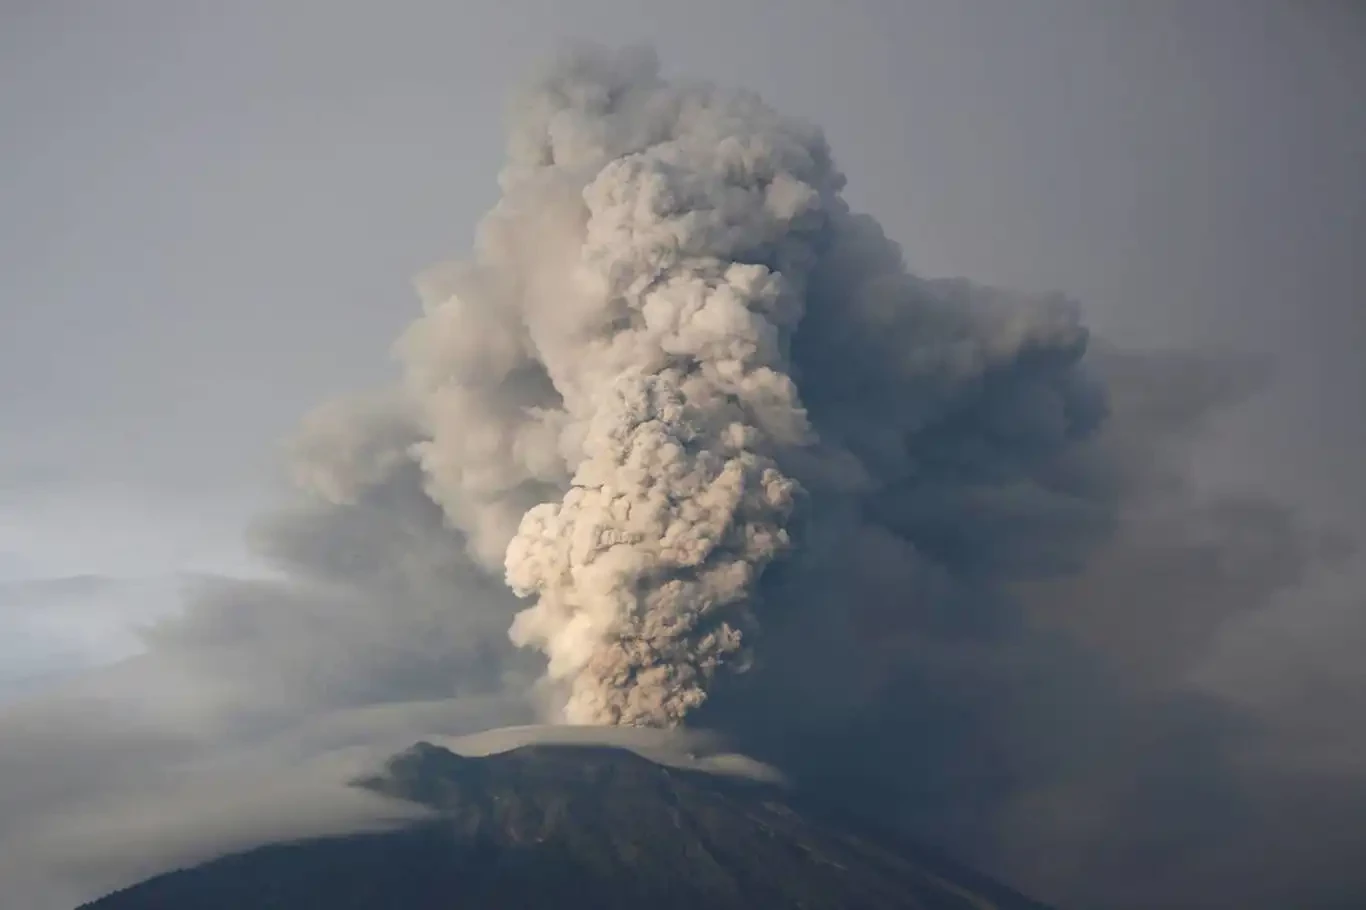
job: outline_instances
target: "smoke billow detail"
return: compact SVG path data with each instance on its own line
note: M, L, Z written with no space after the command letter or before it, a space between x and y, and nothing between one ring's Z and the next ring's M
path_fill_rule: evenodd
M719 672L747 667L761 629L760 580L770 566L800 544L806 500L830 500L888 474L914 470L895 440L941 417L957 397L1028 360L1044 379L1019 385L1020 406L1000 415L1002 433L1034 434L1044 447L1074 432L1077 366L1087 341L1073 308L1055 300L996 300L963 286L913 279L869 219L852 214L839 195L844 182L818 129L774 113L752 94L664 82L649 52L568 54L517 100L499 202L481 224L474 259L429 270L419 281L425 312L400 341L408 394L423 438L412 447L429 491L478 561L531 601L511 625L513 642L542 651L568 723L672 726L704 701ZM907 393L894 413L877 406L890 383ZM815 420L804 399L827 402Z

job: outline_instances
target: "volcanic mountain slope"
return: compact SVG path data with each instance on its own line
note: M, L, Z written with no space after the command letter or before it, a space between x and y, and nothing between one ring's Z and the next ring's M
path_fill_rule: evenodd
M87 905L88 910L391 910L458 910L462 908L746 908L974 910L1045 910L1042 906L926 851L871 834L821 811L800 807L789 792L774 786L660 765L622 748L534 745L482 758L466 758L424 742L392 758L383 773L359 785L437 809L435 819L395 831L268 846L152 879Z

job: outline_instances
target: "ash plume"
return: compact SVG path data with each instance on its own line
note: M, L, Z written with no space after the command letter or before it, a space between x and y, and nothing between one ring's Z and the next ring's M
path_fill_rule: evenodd
M515 643L545 652L548 680L563 692L563 719L573 723L674 725L702 702L719 670L745 667L759 625L760 581L768 567L798 544L800 507L809 490L910 468L886 444L941 413L957 396L1027 358L1047 377L1019 392L1055 426L1020 426L1018 432L1068 433L1072 418L1056 390L1085 350L1085 334L1067 305L985 299L964 286L918 283L867 236L874 226L851 214L839 196L843 183L820 131L772 112L754 95L662 81L651 54L570 54L524 94L515 109L501 199L482 224L474 260L432 269L419 283L426 311L399 343L410 392L427 438L414 447L430 493L487 568L503 567L510 588L533 603L517 615L510 632ZM911 396L896 411L866 411L863 384L904 385ZM804 353L814 368L798 377L792 347L805 318L817 322ZM841 401L813 423L804 397ZM848 344L876 357L872 363L846 361Z

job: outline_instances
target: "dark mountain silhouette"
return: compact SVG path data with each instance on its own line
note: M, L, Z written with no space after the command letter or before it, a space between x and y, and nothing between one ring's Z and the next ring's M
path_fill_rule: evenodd
M802 804L790 791L766 784L662 766L622 748L534 745L482 758L466 758L423 742L391 759L383 773L357 785L436 808L440 816L400 830L267 846L152 879L87 905L88 910L458 910L465 908L649 908L865 910L1042 910L1046 908L926 850L865 828L825 809Z

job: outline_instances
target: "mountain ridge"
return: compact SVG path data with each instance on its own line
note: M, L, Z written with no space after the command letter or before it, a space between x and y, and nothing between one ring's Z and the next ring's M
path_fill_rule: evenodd
M392 831L269 845L147 880L84 906L86 910L220 910L228 908L366 910L401 906L408 910L485 907L708 908L919 910L1049 910L1041 905L934 852L863 824L772 783L665 766L624 748L573 744L530 745L489 756L467 757L423 741L391 758L381 772L355 781L356 786L434 809L435 817Z

